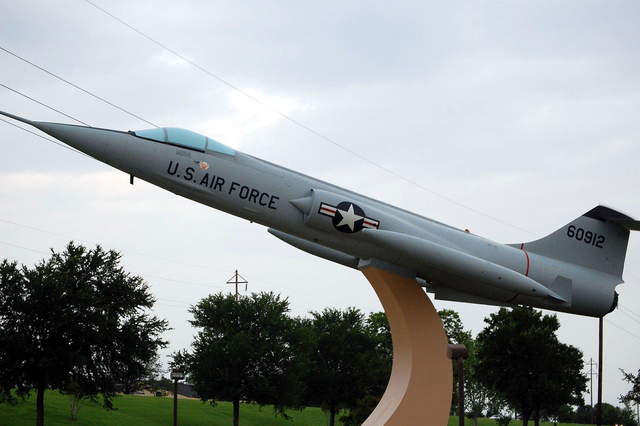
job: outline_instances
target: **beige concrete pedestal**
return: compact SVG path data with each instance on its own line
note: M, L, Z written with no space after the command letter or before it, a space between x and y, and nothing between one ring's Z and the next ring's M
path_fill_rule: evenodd
M449 418L453 383L451 362L447 357L447 338L441 321L431 301L416 281L375 267L366 267L362 271L376 292L385 310L391 329L393 344L393 363L391 377L384 395L377 407L362 426L410 426L415 425L438 426L446 426Z

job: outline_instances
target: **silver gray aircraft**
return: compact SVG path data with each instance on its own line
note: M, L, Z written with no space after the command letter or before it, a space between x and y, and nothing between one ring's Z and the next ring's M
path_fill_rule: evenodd
M179 128L160 128L128 132L57 123L33 121L0 111L3 115L30 125L83 152L130 175L142 179L186 198L266 226L271 234L306 252L352 268L359 268L372 265L415 279L438 299L504 306L524 305L600 318L613 310L617 303L616 286L623 282L622 275L630 230L640 230L640 222L607 207L598 206L546 237L532 242L504 245L435 221L242 153L200 134Z

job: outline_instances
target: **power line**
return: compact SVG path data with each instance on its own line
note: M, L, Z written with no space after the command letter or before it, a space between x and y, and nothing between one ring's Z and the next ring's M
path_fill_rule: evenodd
M619 303L618 306L618 308L626 312L635 316L636 317L640 318L640 315L639 315L633 311L628 308L627 308Z
M623 331L638 339L640 339L640 336L630 332L622 327L615 324L608 320L604 320L609 324L612 325L617 328L618 328Z
M12 244L2 241L0 241L0 244L2 244L16 248L17 248L33 252L45 255L49 255L52 253L48 253L33 249L28 248L21 246Z
M89 157L88 155L72 148L57 141L43 136L37 133L30 130L17 125L2 118L0 118L0 121L2 121L12 126L36 136L53 143L59 146L69 150L78 154L80 154Z
M153 279L173 282L212 289L226 290L224 287L181 280L172 279L148 274L131 271L131 274ZM1 241L0 244L1 244L45 255L51 255L51 253L33 249ZM289 306L304 310L308 313L311 309L296 304L290 303ZM154 305L168 306L185 309L186 307L182 306L178 306L161 303L155 303ZM344 302L333 301L330 299L319 297L306 293L298 291L298 292L318 298L321 298L336 303L342 303ZM159 298L156 300L163 300L178 303L190 304L189 302L185 302ZM287 290L296 291L282 286L272 285L275 287L279 287L287 289ZM59 235L58 233L53 235Z
M182 304L191 305L191 303L190 302L186 302L169 299L160 298L156 298L156 300L160 300L169 302Z
M134 114L131 112L122 108L115 104L101 97L96 95L89 91L59 76L12 52L0 46L0 50L1 50L30 65L79 90L107 104L138 119L147 123L157 128L160 127L139 116Z
M232 272L224 269L219 269L206 266L193 264L174 260L146 254L127 250L117 250L124 253L128 253L151 258L158 260L180 264L186 266L196 267L211 270L222 272ZM98 243L92 241L81 239L75 238L71 236L66 235L44 230L26 225L10 221L0 218L0 222L4 222L13 225L22 227L36 231L56 236L75 241L79 241L94 245L97 245Z
M145 277L156 279L173 282L184 284L209 288L213 288L223 290L225 290L225 288L213 285L197 283L181 280L166 278L138 272L130 272L133 274Z
M54 108L26 95L1 83L0 82L0 86L4 87L6 89L11 91L32 101L38 104L56 112L69 118L86 126L91 127L90 125L69 115L64 113L59 110Z
M633 317L624 311L619 309L618 311L623 314L625 315L632 320L640 324L640 321L637 319Z
M154 259L186 266L221 272L231 272L233 271L179 261L129 250L119 250L114 248L114 250L124 253L127 253ZM350 304L343 301L335 300L314 294L308 293L297 289L276 284L260 279L247 276L252 280L260 282L268 286L284 289L289 292L294 292L336 304L351 306ZM10 221L0 218L0 222L4 222L9 224L60 237L70 240L83 242L94 245L99 245L92 241L75 238L67 235L52 232L33 227ZM212 288L224 289L224 287L218 287L209 285L194 283L144 274L138 274L159 279ZM0 243L19 248L47 255L51 254L11 244L0 241ZM363 307L374 312L378 310L370 307Z
M154 308L151 309L154 310L156 309L153 309L157 306L161 306L172 307L182 309L189 309L183 306L173 305L164 303L160 303L156 302L155 304L154 302Z
M629 275L635 279L636 281L640 282L640 279L633 274L633 273L626 271L625 274Z
M484 213L438 193L375 162L328 137L318 132L298 121L235 86L192 61L129 24L89 0L84 0L88 3L105 14L124 25L153 43L162 48L230 88L277 114L283 118L341 149L370 164L410 184L458 206L494 221L518 230L534 235L539 235L522 228L518 227L502 220Z

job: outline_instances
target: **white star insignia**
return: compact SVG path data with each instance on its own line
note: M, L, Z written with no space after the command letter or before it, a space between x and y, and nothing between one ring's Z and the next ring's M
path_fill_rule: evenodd
M354 213L354 208L353 204L351 204L348 211L346 211L339 209L338 210L342 217L341 222L336 226L341 226L348 225L352 232L356 231L355 230L355 222L356 222L365 218Z

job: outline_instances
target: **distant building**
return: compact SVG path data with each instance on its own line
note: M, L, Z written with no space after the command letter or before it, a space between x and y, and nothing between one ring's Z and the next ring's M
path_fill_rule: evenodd
M178 395L181 395L186 397L195 398L199 398L197 394L191 385L184 383L178 383Z

